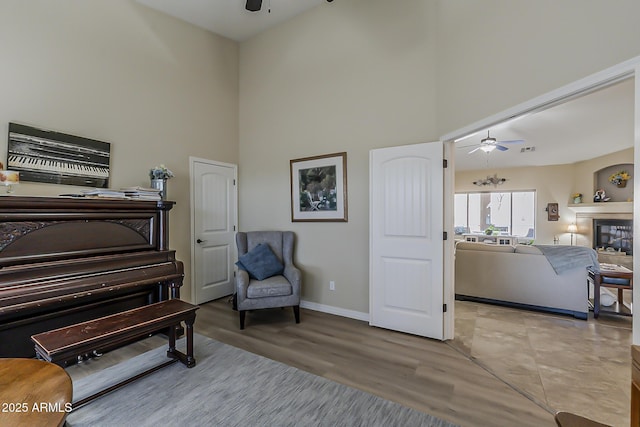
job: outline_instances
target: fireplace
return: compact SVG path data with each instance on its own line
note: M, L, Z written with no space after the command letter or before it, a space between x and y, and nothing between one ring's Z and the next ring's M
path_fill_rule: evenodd
M627 255L633 255L633 221L624 219L593 219L593 247L596 249L602 249L606 251L626 252Z

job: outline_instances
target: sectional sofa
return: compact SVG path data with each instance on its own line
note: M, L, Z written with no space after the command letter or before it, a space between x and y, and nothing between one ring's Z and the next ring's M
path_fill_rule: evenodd
M545 254L537 246L523 245L513 246L466 242L457 242L455 252L455 287L456 299L477 301L557 313L568 314L581 319L587 319L589 307L588 302L587 265L573 267L558 274ZM575 250L576 247L567 247L566 251ZM558 247L555 252L563 250ZM588 252L592 249L582 248Z

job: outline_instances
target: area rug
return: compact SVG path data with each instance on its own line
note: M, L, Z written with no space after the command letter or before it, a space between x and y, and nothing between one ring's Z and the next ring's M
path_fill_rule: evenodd
M418 426L450 427L454 424L384 399L196 334L194 340L197 365L190 370L178 362L74 410L67 418L68 426L241 426ZM166 347L160 347L74 382L74 402L99 390L166 360Z

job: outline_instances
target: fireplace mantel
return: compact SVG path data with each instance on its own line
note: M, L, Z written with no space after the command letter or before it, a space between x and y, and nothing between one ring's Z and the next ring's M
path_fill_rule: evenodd
M570 204L567 207L577 213L633 213L633 202L601 202L599 203L592 203Z

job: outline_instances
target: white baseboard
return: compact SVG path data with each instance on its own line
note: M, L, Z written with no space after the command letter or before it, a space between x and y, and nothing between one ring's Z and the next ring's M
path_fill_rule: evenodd
M327 305L315 303L309 301L301 300L300 307L307 309L354 319L369 322L369 313L360 312Z

